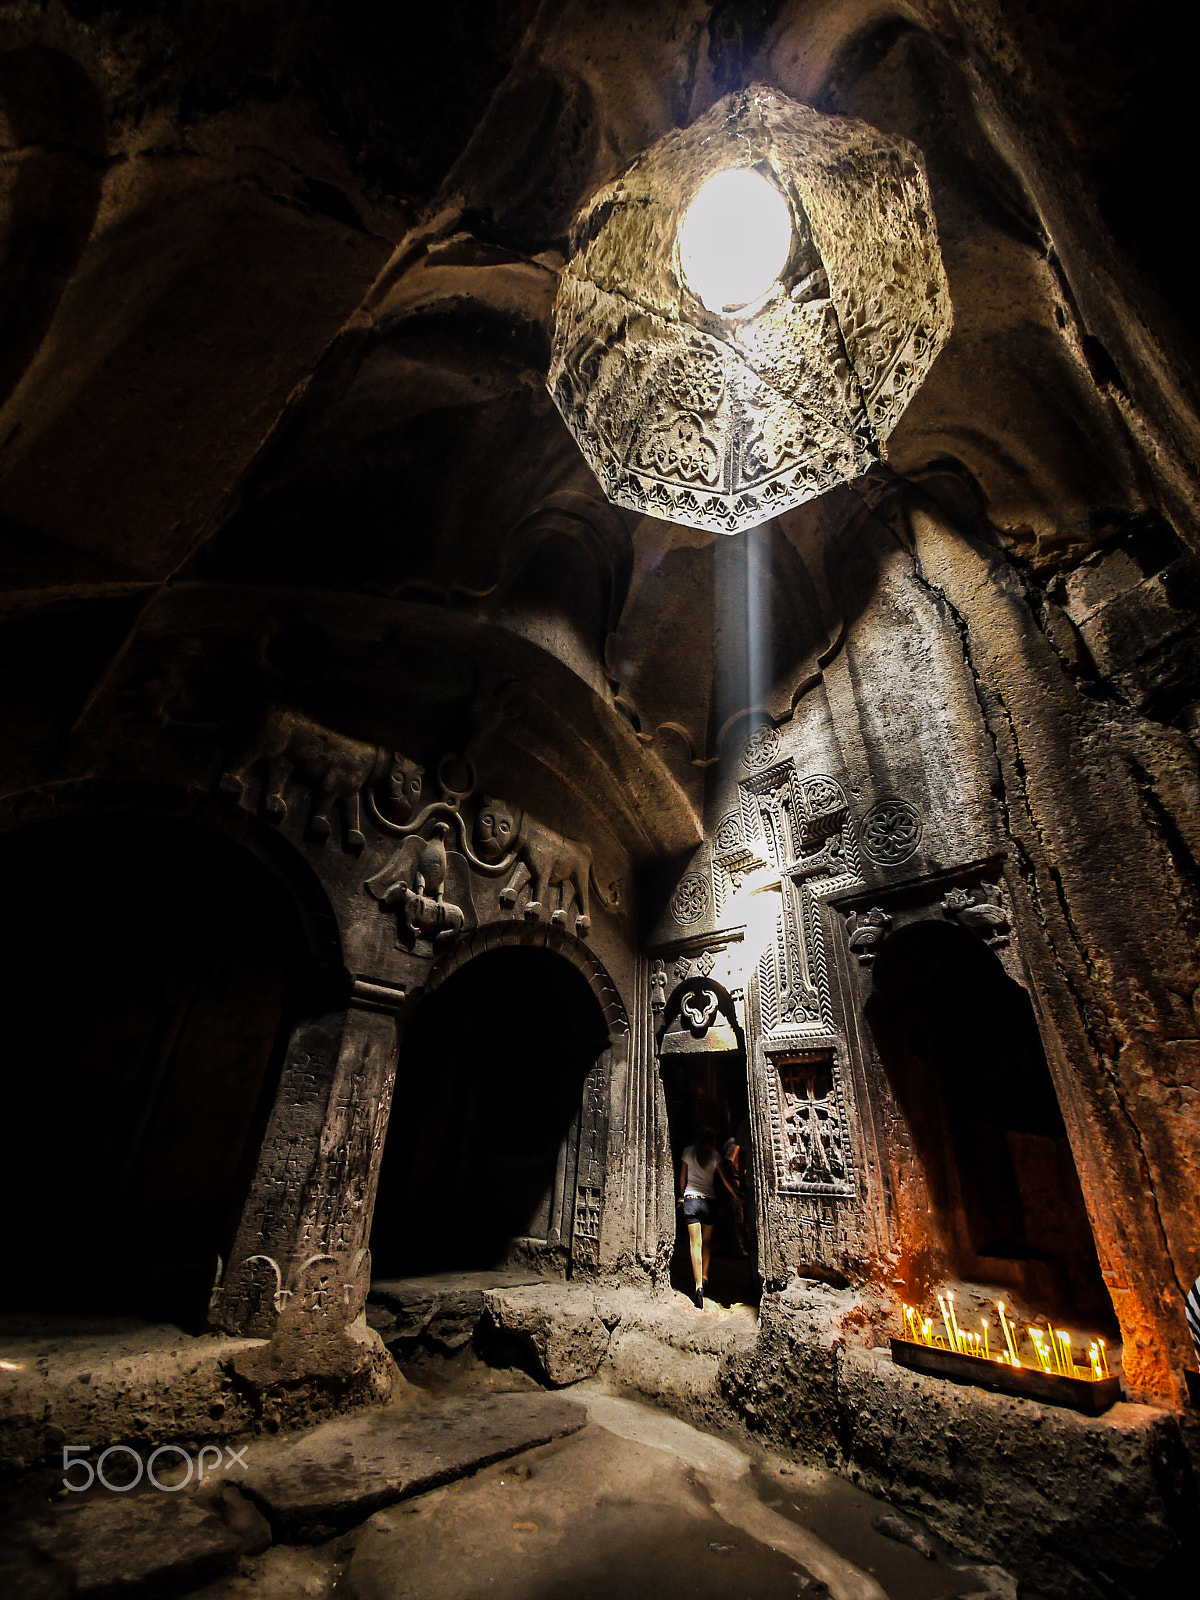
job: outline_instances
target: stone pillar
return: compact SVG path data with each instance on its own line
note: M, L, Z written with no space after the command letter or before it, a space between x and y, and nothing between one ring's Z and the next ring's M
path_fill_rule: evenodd
M370 1280L369 1229L396 1068L397 1044L395 1017L378 1010L354 1007L300 1023L293 1033L255 1170L231 1251L210 1301L209 1322L215 1329L268 1337L281 1322L308 1321L326 1326L344 1326L361 1314Z
M610 1267L636 1267L655 1280L667 1272L674 1243L674 1198L664 1096L655 1057L647 962L641 958L636 967L629 1027L614 1042L611 1094L612 1136L610 1140L609 1180L612 1192L604 1264Z

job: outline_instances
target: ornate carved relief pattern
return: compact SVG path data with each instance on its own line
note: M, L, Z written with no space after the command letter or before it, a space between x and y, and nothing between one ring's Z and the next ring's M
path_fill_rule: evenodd
M759 958L757 973L762 1037L773 1058L789 1048L824 1063L825 1079L796 1077L800 1067L782 1082L774 1064L768 1074L778 1184L798 1193L853 1194L848 1132L836 1066L840 1045L835 1032L820 901L824 895L860 881L859 862L846 793L838 781L826 774L800 775L788 759L768 767L740 782L742 847L761 839L761 853L780 872L781 908L776 937Z
M923 824L921 815L915 806L902 799L891 797L877 801L868 811L862 821L862 839L864 852L871 860L883 865L894 865L906 861L917 851L921 839Z
M572 1231L574 1253L581 1259L594 1260L598 1249L603 1209L603 1190L607 1149L607 1069L605 1064L597 1063L588 1074L582 1101Z
M832 1051L770 1061L768 1091L780 1191L835 1196L852 1196L855 1190L842 1087L834 1055Z
M941 907L943 914L976 935L989 945L998 946L1008 943L1010 923L1007 911L997 902L999 891L984 883L979 890L969 890L962 887L953 888L942 898Z
M744 765L753 772L769 765L777 758L780 745L780 737L777 729L767 723L754 728L747 741L742 758Z
M690 875L682 880L676 889L670 904L671 915L680 926L689 926L699 921L707 914L709 906L708 890L703 878L698 875Z

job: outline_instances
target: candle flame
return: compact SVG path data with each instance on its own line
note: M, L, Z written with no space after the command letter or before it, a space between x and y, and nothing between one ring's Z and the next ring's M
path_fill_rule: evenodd
M1003 1300L996 1303L1005 1349L993 1354L990 1345L990 1325L988 1317L980 1317L982 1333L961 1327L956 1314L954 1290L947 1289L936 1295L945 1336L933 1332L934 1320L932 1315L921 1317L915 1306L903 1302L904 1337L910 1342L948 1350L958 1354L1020 1369L1022 1365L1019 1350L1021 1332L1016 1322L1006 1314ZM1034 1324L1026 1324L1025 1335L1033 1349L1034 1368L1052 1376L1071 1377L1098 1382L1110 1376L1105 1340L1098 1337L1086 1345L1086 1356L1076 1362L1073 1336L1047 1320L1046 1329Z

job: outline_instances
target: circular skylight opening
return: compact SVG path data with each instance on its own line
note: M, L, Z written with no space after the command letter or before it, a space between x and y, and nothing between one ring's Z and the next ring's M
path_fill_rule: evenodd
M792 250L793 226L790 209L781 191L753 168L724 170L711 178L698 190L679 227L680 263L685 280L708 310L717 313L736 311L761 299L774 286Z

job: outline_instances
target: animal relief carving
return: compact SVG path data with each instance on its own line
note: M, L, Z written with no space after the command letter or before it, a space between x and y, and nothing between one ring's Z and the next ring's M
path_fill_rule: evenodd
M861 917L852 912L848 922L849 948L856 956L861 966L868 967L872 964L879 947L885 939L894 919L880 907L872 907Z
M457 853L449 857L444 843L450 827L445 821L435 821L427 838L417 834L410 836L381 871L366 882L366 888L384 909L395 910L402 938L410 945L421 939L430 940L435 950L443 949L463 932L467 920L461 905L445 898L450 872L450 860L461 863ZM464 868L460 875L458 898L469 901Z
M543 915L555 890L557 903L548 918L553 925L565 926L573 903L576 909L575 933L583 938L590 928L589 887L606 908L615 911L619 896L619 886L611 885L609 895L602 893L594 877L590 851L580 842L566 839L526 814L514 811L495 797L483 796L475 827L474 851L480 862L491 868L513 858L513 869L498 898L502 908L513 909L524 886L530 884L530 897L523 910L528 919Z
M985 890L974 892L958 887L949 891L941 902L943 913L980 938L989 945L1007 944L1011 923L1005 909L991 900Z
M314 791L309 833L323 843L331 834L330 810L339 801L344 814L346 847L357 852L365 846L361 810L362 791L386 779L389 807L406 821L420 796L424 769L378 745L363 743L327 729L293 708L271 705L263 715L237 760L221 775L220 788L243 802L255 767L267 762L263 807L269 817L281 821L287 814L286 786L293 776Z

